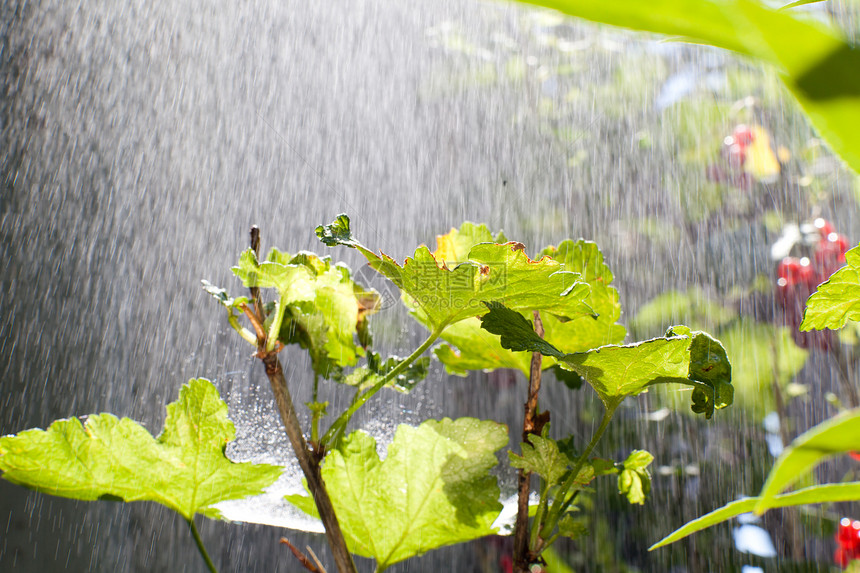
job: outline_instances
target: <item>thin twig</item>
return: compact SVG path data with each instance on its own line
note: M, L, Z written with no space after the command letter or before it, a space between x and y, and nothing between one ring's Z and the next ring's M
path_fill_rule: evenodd
M310 559L297 548L286 538L282 537L280 540L281 544L287 545L293 554L301 563L305 568L313 573L324 573L324 570L321 571L315 564L310 561Z
M518 474L518 508L515 529L513 561L515 573L528 573L533 560L529 545L529 524L528 505L530 490L531 473L521 468ZM537 411L537 401L541 383L542 361L542 355L536 351L532 356L527 401L524 406L525 411L522 438L523 442L528 442L531 434L540 432L546 422L539 417ZM534 322L535 330L538 336L543 336L544 331L538 310L534 312ZM539 528L539 523L534 525Z
M250 287L250 291L254 305L254 310L257 317L256 322L261 325L265 322L266 316L261 300L259 288L257 287ZM257 259L259 262L260 250L260 244L261 240L259 227L253 225L250 230L250 243L251 247L254 252Z
M322 573L327 573L326 570L318 558L313 550L310 546L306 546L306 549L318 568Z
M266 338L266 334L261 321L254 311L245 304L241 304L240 307L248 318L252 325L256 334L258 343ZM259 288L255 290L259 292Z

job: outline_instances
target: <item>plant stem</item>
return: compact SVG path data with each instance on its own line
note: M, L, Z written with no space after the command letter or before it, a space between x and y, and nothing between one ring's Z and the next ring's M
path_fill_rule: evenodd
M189 526L193 537L197 546L198 550L206 563L207 567L211 573L217 573L217 570L207 552L195 524L192 516L188 521Z
M527 573L530 569L528 568L539 551L539 535L548 507L548 503L549 485L541 478L541 486L540 497L538 507L535 513L534 521L532 525L531 532L528 542L529 553L527 567L523 570Z
M254 305L254 312L258 318L261 325L265 320L266 316L260 295L260 291L258 287L250 287L250 292ZM250 245L256 256L257 260L259 260L260 243L261 241L259 226L253 225L250 230Z
M341 573L357 573L356 567L349 552L321 473L320 465L321 457L310 450L307 446L283 372L282 366L276 351L268 350L270 343L264 335L262 339L258 339L258 355L264 363L267 376L270 382L278 409L288 437L307 481L307 486L312 495L324 527L337 569ZM251 293L254 298L254 307L258 315L262 310L259 289L251 289ZM251 244L256 253L259 249L259 229L252 227L251 234Z
M377 392L403 371L426 351L439 337L447 324L437 327L417 349L385 375L382 379L373 386L362 393L357 395L346 411L341 414L332 424L320 442L322 447L326 447L342 434L347 424L356 411L362 406Z
M514 573L528 573L532 561L530 551L528 504L530 491L531 473L521 468L518 473L518 497L517 516L515 526L513 558L513 567ZM537 413L537 401L541 383L542 361L542 356L538 351L532 354L527 401L524 406L525 410L522 437L523 442L529 442L529 435L535 431L535 420ZM539 527L544 513L540 510L545 509L544 497L545 491L542 487L541 498L541 504L535 517L534 526L536 532ZM539 312L534 310L534 327L537 335L543 337L544 331ZM533 537L530 544L534 546L535 541Z
M603 417L599 426L586 448L576 461L572 470L569 476L556 493L556 497L551 508L544 527L541 531L541 536L546 539L550 537L551 533L562 513L569 506L572 499L566 500L568 491L574 484L579 472L598 443L608 426L618 404L604 404L606 408Z
M302 431L283 373L281 364L276 354L270 353L263 358L266 370L285 429L301 468L307 480L307 486L312 495L324 526L337 568L340 573L356 573L355 565L347 549L345 541L330 498L327 492L320 468L320 459L310 451L305 441Z

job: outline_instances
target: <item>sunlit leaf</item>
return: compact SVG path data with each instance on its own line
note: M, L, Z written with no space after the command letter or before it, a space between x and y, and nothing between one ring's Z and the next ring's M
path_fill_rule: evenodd
M525 373L529 373L531 358L530 354L513 352L502 348L497 337L482 329L480 319L476 318L468 318L446 328L441 337L448 343L440 345L434 349L436 356L444 365L449 374L464 376L471 370L494 370L498 368L513 368Z
M800 329L806 331L814 329L840 329L850 320L855 321L860 320L860 247L855 247L846 252L845 256L847 265L837 271L809 297Z
M577 539L589 534L589 530L584 524L577 521L575 519L572 515L566 514L559 520L558 525L559 535L573 539Z
M434 548L470 540L495 533L492 525L503 506L498 501L500 491L496 479L488 472L497 462L495 452L509 442L505 426L494 422L465 418L454 421L446 418L440 421L427 420L416 428L399 425L384 461L377 455L375 439L360 431L348 435L324 461L322 474L329 491L337 492L332 501L350 550L359 555L376 559L378 572L391 565ZM317 514L309 496L286 496L289 501L312 515Z
M283 468L271 465L233 462L224 455L226 445L235 438L235 428L227 416L227 407L212 384L205 379L192 379L181 389L178 401L168 405L164 429L157 439L139 424L127 418L119 419L110 414L92 415L82 424L77 418L54 421L47 430L33 429L0 438L0 469L5 480L48 494L82 500L119 499L126 501L154 501L173 509L189 520L198 512L217 518L219 513L211 506L222 501L239 499L259 494L279 477Z
M481 327L490 333L500 335L500 344L505 349L516 351L539 352L543 355L555 358L562 358L566 355L542 338L536 335L533 325L519 313L512 310L499 303L490 303L485 304L491 312L481 317Z
M568 470L571 461L565 454L560 451L556 441L546 436L546 428L542 436L532 435L528 438L531 443L521 443L522 456L509 451L510 466L540 475L551 484L559 483L561 479Z
M704 412L709 419L715 410L723 408L733 403L734 389L731 382L732 376L732 369L725 349L720 342L703 332L694 332L686 326L676 326L669 329L667 336L683 335L692 337L692 342L690 346L690 359L689 378L704 383L704 387L695 387L692 396L692 411L698 414Z
M251 300L249 298L244 296L238 297L230 297L225 289L216 286L203 279L202 283L205 291L214 297L218 301L226 307L232 309L240 309L244 304L248 304Z
M620 473L618 479L618 489L620 494L625 495L631 504L644 504L645 499L650 490L651 484L650 475L647 470L654 458L649 452L642 450L634 450L623 463L623 468Z
M539 352L555 358L566 368L572 369L585 379L595 390L608 409L613 410L625 397L638 394L651 385L663 383L679 383L694 386L693 411L711 417L714 410L728 406L732 403L731 367L725 351L719 342L705 333L695 332L684 326L671 327L666 336L629 345L608 345L585 352L564 354L542 339L535 332L524 327L522 321L507 309L498 305L491 305L491 311L483 320L483 324L491 324L495 334L505 333L508 348L515 351Z
M791 11L773 9L752 0L656 0L649 2L634 0L522 0L527 3L548 7L570 15L612 25L684 38L688 40L728 49L772 64L781 72L783 81L804 109L812 123L833 149L856 171L860 171L860 119L860 70L860 50L853 49L838 30Z
M507 239L501 231L494 236L485 224L476 225L470 222L463 222L459 229L453 228L446 235L437 235L437 249L432 253L438 261L444 261L445 265L450 265L467 261L470 250L478 243L506 243Z
M798 437L784 450L775 463L762 490L759 501L754 508L756 512L761 513L773 506L774 497L803 476L814 467L829 458L852 451L860 451L860 409L855 409L836 416L812 428Z
M584 316L571 320L559 318L548 312L541 313L544 330L544 339L564 352L580 351L623 341L626 334L625 328L618 322L621 312L617 291L610 285L614 277L608 266L604 263L602 254L594 243L582 240L576 241L567 240L555 247L546 247L540 255L551 257L563 265L564 270L578 273L592 289L587 302L598 316ZM445 365L449 373L463 375L469 370L492 370L498 368L516 368L527 375L530 369L530 357L503 349L495 338L482 331L477 320L468 319L446 329L441 336L448 344L436 348L436 355ZM448 235L437 237L437 254L447 251L441 246L453 243L458 244L460 258L469 246L467 240L489 240L492 235L484 226L476 227L482 231L476 234L474 225L466 223L458 230L452 230ZM542 364L543 369L554 367L554 359L545 359ZM526 309L522 311L530 321L533 314ZM455 252L448 247L447 252Z
M481 301L495 301L504 302L515 310L526 309L544 310L570 319L595 314L586 301L590 292L589 285L581 281L578 273L566 272L558 262L548 257L531 261L520 243L479 243L470 250L468 260L450 268L441 260L437 260L426 246L420 246L402 266L386 255L374 253L356 241L349 231L349 218L342 214L332 225L317 227L317 234L325 244L339 244L355 248L365 256L370 266L391 280L402 292L406 303L415 317L434 332L464 319L481 315L487 312Z
M254 251L249 248L241 254L237 265L231 268L235 275L240 278L246 287L272 288L277 289L285 305L303 301L308 302L313 300L314 290L312 283L313 273L306 265L285 263L284 259L289 256L273 248L267 260L259 263Z
M232 269L247 287L276 288L279 294L275 311L268 316L266 326L272 335L285 344L298 344L309 351L314 371L323 377L339 379L344 366L354 366L365 353L361 340L356 344L356 336L362 337L362 328L366 326L366 316L378 310L379 294L366 289L352 280L349 269L342 265L333 265L329 257L319 257L313 253L301 252L293 256L273 248L264 262L258 263L254 250L248 249L240 257L239 264ZM219 293L207 288L218 299Z
M545 256L550 256L563 265L565 270L580 273L583 281L591 286L591 292L587 302L598 316L594 319L590 317L582 317L568 321L561 321L550 314L544 322L545 338L564 352L575 352L587 350L608 344L617 344L622 342L626 335L626 328L618 322L621 316L621 307L617 290L611 286L614 277L596 243L580 239L576 241L566 240L557 245L545 248L541 254Z
M819 485L806 488L789 493L774 496L768 504L768 508L773 508L822 503L853 501L860 499L860 482ZM758 496L734 501L703 516L691 521L650 547L649 551L672 543L699 531L726 521L739 515L752 512L761 500Z

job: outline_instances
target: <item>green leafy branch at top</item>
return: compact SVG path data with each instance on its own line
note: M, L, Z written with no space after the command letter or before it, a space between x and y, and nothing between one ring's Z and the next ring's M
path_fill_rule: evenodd
M588 284L581 281L581 274L566 271L560 263L549 257L533 260L526 255L522 244L513 242L503 244L491 243L479 243L471 247L466 260L450 267L422 244L402 266L385 254L376 254L353 238L349 225L349 217L340 214L332 224L318 227L316 231L321 241L330 246L343 245L359 250L373 268L391 280L400 290L413 315L433 332L439 332L446 327L468 318L478 316L488 312L480 301L499 301L517 310L545 310L568 320L596 314L586 301L591 290Z
M814 329L838 329L844 327L849 320L855 321L860 320L860 247L855 247L845 253L846 266L838 270L809 297L800 329L806 331Z
M497 532L492 526L502 507L498 500L500 492L496 479L488 471L498 463L494 452L508 443L506 427L501 424L469 418L453 420L447 418L440 421L427 420L415 428L403 424L398 427L385 459L380 460L374 439L362 431L357 431L344 438L323 462L322 474L328 487L339 494L332 500L350 550L359 555L376 559L378 572L393 564L435 548L479 538ZM310 515L317 515L311 497L292 495L286 499Z
M538 352L557 359L564 368L574 370L593 387L609 412L614 410L625 397L641 393L651 385L661 383L679 383L693 386L692 410L710 418L715 410L731 405L733 395L731 380L731 365L721 344L705 333L692 331L683 325L670 328L665 337L626 345L608 345L584 352L565 354L537 335L522 315L496 303L486 303L491 312L482 318L482 327L494 334L502 335L501 342L504 347L520 352Z
M176 511L189 521L198 512L210 517L219 517L219 512L211 506L222 501L239 499L259 494L278 479L283 468L266 464L234 463L224 453L227 444L235 438L235 428L227 416L227 407L212 384L205 379L192 379L181 389L178 401L168 405L164 429L158 438L153 438L145 428L128 418L119 419L110 414L92 415L82 424L78 418L54 421L47 430L33 429L0 438L0 468L3 479L43 493L80 500L119 499L125 501L155 501Z

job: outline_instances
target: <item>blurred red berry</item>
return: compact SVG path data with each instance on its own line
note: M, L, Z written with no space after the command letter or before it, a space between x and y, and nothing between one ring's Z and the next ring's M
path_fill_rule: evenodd
M792 286L797 284L800 271L800 260L795 257L785 257L779 264L777 270L778 277L785 280L785 286Z
M853 459L857 461L860 461L860 452L854 451L850 452L849 451L849 456Z
M745 124L740 124L735 127L732 135L734 142L744 148L751 144L754 138L754 135L750 127Z
M847 518L841 518L836 536L837 541L841 547L849 551L854 552L860 551L860 521Z
M835 232L835 227L828 221L822 218L816 218L813 223L814 226L818 231L822 239L826 239L831 233Z
M818 283L815 270L811 264L810 260L804 256L799 262L800 267L798 275L798 283L802 284L809 288L809 294L814 290Z

